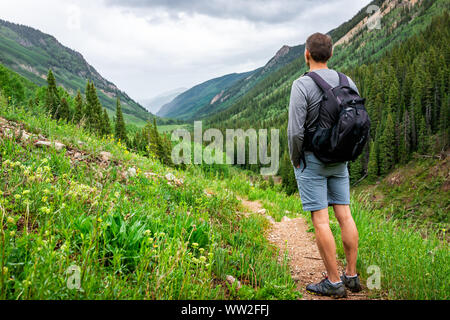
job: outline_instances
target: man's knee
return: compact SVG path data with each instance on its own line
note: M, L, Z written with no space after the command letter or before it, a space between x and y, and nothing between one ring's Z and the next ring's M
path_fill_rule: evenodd
M329 226L329 221L328 208L325 208L323 209L311 212L312 216L312 221L315 228L320 227Z

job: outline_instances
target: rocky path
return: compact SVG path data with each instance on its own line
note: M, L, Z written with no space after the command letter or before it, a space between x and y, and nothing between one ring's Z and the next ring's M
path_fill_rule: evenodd
M322 278L322 273L325 269L312 233L308 231L308 226L306 220L302 217L291 219L285 217L279 222L271 221L272 227L267 236L268 240L276 246L280 251L280 258L287 249L289 258L289 264L292 277L297 284L297 288L303 295L302 299L309 300L324 300L333 298L312 295L306 292L305 288L307 284L320 281ZM264 210L260 201L251 201L239 198L244 208L254 214L263 214ZM347 300L355 300L368 299L366 290L359 293L352 293L347 290ZM342 265L338 264L341 271L343 269Z

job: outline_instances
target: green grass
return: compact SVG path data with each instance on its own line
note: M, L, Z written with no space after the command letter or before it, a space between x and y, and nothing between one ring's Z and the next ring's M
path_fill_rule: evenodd
M298 297L286 264L277 263L277 253L263 236L268 221L256 216L247 218L236 214L239 203L228 190L215 190L215 195L209 198L203 191L209 180L198 168L191 168L189 172L173 171L175 175L184 177L184 184L180 187L172 186L163 178L149 179L143 174L150 171L163 176L169 171L159 163L130 153L111 139L98 139L70 125L48 119L40 115L42 110L27 111L21 108L1 105L0 115L8 119L23 122L28 131L42 134L93 155L101 151L110 151L117 162L103 168L97 161L73 163L66 151L44 150L4 137L0 140L1 168L0 183L2 192L0 206L0 260L1 266L0 297L4 299L222 299L226 298L291 299ZM79 271L82 291L69 289L66 282ZM240 280L244 287L238 291L224 281L228 274ZM133 165L137 170L137 176L124 181L120 173Z

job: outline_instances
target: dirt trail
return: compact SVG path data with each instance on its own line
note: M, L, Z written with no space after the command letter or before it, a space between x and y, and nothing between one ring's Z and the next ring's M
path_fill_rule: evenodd
M333 298L312 295L306 292L305 288L307 284L320 281L322 278L322 273L325 269L312 233L307 231L309 229L306 220L302 217L291 219L285 218L280 222L272 222L272 227L267 236L268 240L276 246L280 251L280 258L284 251L288 249L289 263L292 278L297 284L297 288L303 295L302 299L307 300L327 300ZM259 201L251 201L240 198L238 198L242 203L243 207L252 213L260 214L263 207ZM347 289L347 300L355 300L368 299L366 290L359 293L352 293ZM343 270L342 266L339 262L339 270Z

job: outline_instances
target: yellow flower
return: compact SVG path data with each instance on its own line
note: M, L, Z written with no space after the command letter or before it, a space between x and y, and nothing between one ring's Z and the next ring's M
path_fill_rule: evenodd
M10 234L11 237L14 237L15 235L15 231L11 231Z
M43 201L41 202L47 202L48 201L48 197L47 196L43 196L41 200Z
M17 200L18 200L22 197L21 196L20 194L16 194L15 196L14 194L14 198Z
M149 230L145 230L144 234L147 236L151 234L151 231Z
M7 267L3 267L3 274L7 274L8 270L8 268Z
M206 257L205 256L201 256L200 259L201 262L206 262Z
M192 242L192 246L195 248L199 246L199 244L194 242L193 244Z
M12 217L8 217L7 220L7 222L11 224L15 223L15 219Z
M26 195L30 193L30 190L25 190L21 193L24 195Z

